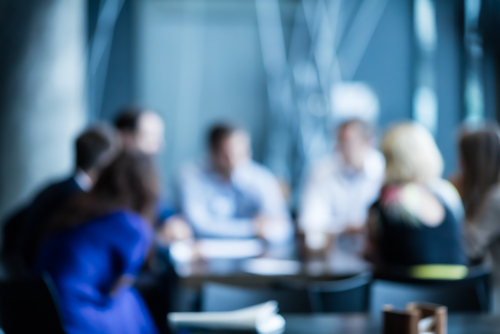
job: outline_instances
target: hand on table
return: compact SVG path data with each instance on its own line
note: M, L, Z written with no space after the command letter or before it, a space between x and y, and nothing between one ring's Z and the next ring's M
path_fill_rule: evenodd
M191 239L193 238L193 233L191 228L185 219L179 215L175 215L167 219L161 227L158 233L160 240L168 244L177 241L181 241Z
M286 218L278 217L273 217L261 215L254 218L256 229L256 233L257 237L258 237L271 242L279 242L283 241L289 237L290 233L290 227L289 222Z

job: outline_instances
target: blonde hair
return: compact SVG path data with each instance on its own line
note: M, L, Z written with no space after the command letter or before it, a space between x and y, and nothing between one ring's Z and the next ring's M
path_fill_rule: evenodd
M444 165L443 159L434 139L428 130L419 124L412 122L406 122L394 126L387 131L382 141L381 150L386 160L386 183L417 182L424 182L441 177L443 171Z

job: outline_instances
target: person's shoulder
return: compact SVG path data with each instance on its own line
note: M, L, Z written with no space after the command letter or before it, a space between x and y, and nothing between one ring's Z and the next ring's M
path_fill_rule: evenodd
M365 169L369 177L376 178L383 178L385 171L385 167L386 163L383 154L379 151L375 149L371 149L367 154L366 163L366 167Z
M206 174L207 168L207 163L205 162L201 162L191 161L183 164L182 165L179 170L178 175L179 180L184 181L195 179L199 178Z
M437 195L447 204L450 209L457 209L463 211L462 203L460 195L458 191L452 183L447 180L439 178L432 181L429 185L432 191Z
M51 183L41 190L37 196L37 198L39 198L54 194L56 194L81 190L76 182L73 177L71 177L66 179Z
M76 195L82 192L82 189L76 183L73 178L69 178L62 181L50 184L39 192L28 206L27 210L31 211L34 210L37 212L41 210L46 211L64 204L71 198Z
M245 173L247 177L254 178L259 178L268 180L273 179L271 180L276 180L276 177L270 169L264 165L252 160L252 161L248 162L243 168L243 170Z
M90 223L99 229L99 225L103 227L108 226L107 228L113 230L115 235L131 235L138 236L146 234L148 235L151 234L151 230L152 228L148 222L139 214L129 210L117 210L96 218Z
M132 223L133 225L137 223L141 223L145 220L142 216L135 212L128 210L116 210L100 217L100 219L107 220L113 220L125 223Z
M309 175L315 177L324 178L328 176L336 173L339 168L340 164L340 158L335 154L333 155L326 156L320 159L313 163L309 169Z

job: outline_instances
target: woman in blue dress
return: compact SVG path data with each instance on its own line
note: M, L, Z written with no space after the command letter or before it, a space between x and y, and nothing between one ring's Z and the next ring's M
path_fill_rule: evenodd
M36 265L37 272L48 272L54 280L62 306L62 319L64 328L68 334L85 333L145 333L159 333L147 307L138 293L132 286L134 279L146 260L153 238L152 224L158 192L157 181L151 160L142 153L126 151L120 154L102 173L91 191L80 196L62 210L51 226L50 236L42 243Z

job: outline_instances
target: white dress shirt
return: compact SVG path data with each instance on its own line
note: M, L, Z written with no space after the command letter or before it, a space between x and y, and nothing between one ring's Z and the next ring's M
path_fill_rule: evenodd
M76 172L73 177L75 181L84 192L89 192L93 186L93 182L86 172L79 168L78 168Z
M385 170L385 159L379 151L371 150L366 157L363 168L359 173L345 164L340 154L337 153L319 162L312 170L306 182L300 205L299 225L304 232L322 232L339 233L350 227L360 227L365 223L369 208L376 200L383 183Z
M180 176L179 185L180 204L182 212L191 224L197 237L240 238L256 237L255 217L260 216L272 218L285 224L270 224L263 233L269 241L283 241L289 239L293 232L287 207L277 180L268 169L252 161L239 165L233 172L229 181L213 170L209 163L188 166L184 168Z

